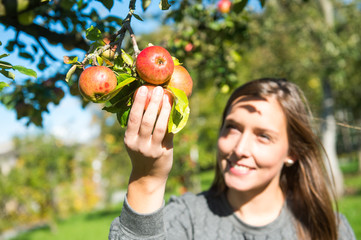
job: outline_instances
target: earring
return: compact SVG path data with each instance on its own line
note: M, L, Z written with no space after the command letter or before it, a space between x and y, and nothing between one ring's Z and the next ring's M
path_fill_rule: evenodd
M294 160L290 159L289 159L285 162L285 166L288 167L292 166L294 164Z

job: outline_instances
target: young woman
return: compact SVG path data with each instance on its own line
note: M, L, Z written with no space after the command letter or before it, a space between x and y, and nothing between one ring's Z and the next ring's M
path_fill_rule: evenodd
M173 156L172 134L166 133L168 119L171 108L161 87L155 89L146 112L143 112L148 89L142 87L136 97L130 115L124 141L131 159L133 168L131 174L126 197L121 215L113 221L108 239L208 239L315 239L320 240L355 239L354 233L344 216L333 211L333 199L328 187L330 183L323 164L321 146L311 128L308 108L302 93L296 85L281 79L259 79L248 83L235 90L231 96L224 110L221 127L219 133L215 179L210 189L197 195L188 193L180 197L174 197L164 206L164 194L167 178L172 166ZM164 104L157 118L157 110L162 98Z

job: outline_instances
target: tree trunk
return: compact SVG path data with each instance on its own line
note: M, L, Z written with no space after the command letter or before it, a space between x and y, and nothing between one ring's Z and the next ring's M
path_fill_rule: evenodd
M323 118L325 121L322 127L322 142L328 157L328 162L326 161L327 170L331 178L334 182L334 188L333 190L337 197L341 197L344 193L343 176L339 166L337 154L336 149L336 129L337 131L336 121L334 115L334 103L332 93L332 89L328 75L329 75L329 71L325 71L322 81L323 93ZM320 6L322 10L324 17L326 26L330 31L334 31L334 8L333 4L331 0L319 0Z
M325 120L322 125L322 142L326 152L327 156L325 159L326 163L326 167L328 172L331 179L334 183L334 191L337 197L343 196L344 191L343 176L339 166L337 154L336 149L336 132L337 128L336 121L334 115L334 102L332 96L331 85L327 78L322 79L323 95L323 119Z

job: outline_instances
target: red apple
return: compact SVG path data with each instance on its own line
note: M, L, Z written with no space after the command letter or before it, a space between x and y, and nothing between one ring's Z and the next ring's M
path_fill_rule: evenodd
M230 12L231 7L232 3L230 0L220 0L217 5L218 11L222 13L226 13Z
M153 85L145 85L148 89L147 97L144 109L144 111L146 110L148 106L151 99L151 98L154 88L157 86ZM169 90L165 89L164 90L164 94L167 94L168 96L169 102L172 107L173 104L173 96L171 92ZM163 100L161 100L161 102L159 106L158 113L159 115L163 102ZM135 91L134 96L135 97L138 92L139 88Z
M150 46L141 51L136 60L136 69L140 77L145 81L151 84L160 85L166 82L171 78L174 68L174 63L172 58L169 52L165 48L158 46Z
M81 73L78 84L81 94L87 99L94 102L98 100L101 97L111 92L116 88L117 84L117 79L115 74L112 70L107 67L103 66L93 66L88 68L87 68Z
M189 42L188 44L187 42L187 44L184 48L185 51L188 52L192 51L194 46L193 45L193 44Z
M176 66L175 66L173 74L171 78L167 84L168 86L176 88L181 90L184 91L188 98L189 97L190 97L192 93L193 83L192 79L189 73L183 66L178 65Z

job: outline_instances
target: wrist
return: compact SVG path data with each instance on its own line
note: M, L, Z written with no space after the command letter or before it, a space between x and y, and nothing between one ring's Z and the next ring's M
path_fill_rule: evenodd
M128 187L127 198L129 205L136 211L140 213L151 213L161 208L163 204L164 199L164 195L166 183L166 179L160 179L148 176L144 176L140 178L131 175Z

